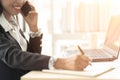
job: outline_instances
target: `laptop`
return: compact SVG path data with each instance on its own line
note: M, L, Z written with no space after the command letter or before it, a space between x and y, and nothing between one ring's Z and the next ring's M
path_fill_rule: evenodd
M112 61L118 58L120 49L119 44L120 46L119 42L120 38L119 40L120 36L120 16L111 16L110 22L109 23L108 28L105 39L104 44L104 46L100 49L82 49L80 46L78 47L80 52L85 55L89 57L90 59L91 57L92 62L99 62L108 61Z

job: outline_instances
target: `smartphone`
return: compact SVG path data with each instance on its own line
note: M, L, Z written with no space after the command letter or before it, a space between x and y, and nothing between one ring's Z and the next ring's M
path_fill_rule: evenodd
M21 7L22 14L25 16L27 16L29 12L30 10L31 12L31 7L28 1L24 2L26 3Z

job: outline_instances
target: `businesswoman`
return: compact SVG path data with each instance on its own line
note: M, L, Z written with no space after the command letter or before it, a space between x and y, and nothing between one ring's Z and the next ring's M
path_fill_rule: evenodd
M71 57L65 58L58 58L56 59L52 57L44 55L41 55L41 46L40 46L42 42L41 43L42 33L38 30L37 21L38 15L33 5L30 4L31 8L31 10L28 14L27 16L24 16L21 10L22 5L27 1L25 0L0 0L0 80L20 80L20 77L31 70L35 70L50 69L56 68L57 69L77 70L82 70L88 65L90 60L88 57L81 55L75 55ZM30 38L29 41L27 41L18 24L17 21L16 17L15 17L19 12L24 18L29 26L31 32L29 34Z

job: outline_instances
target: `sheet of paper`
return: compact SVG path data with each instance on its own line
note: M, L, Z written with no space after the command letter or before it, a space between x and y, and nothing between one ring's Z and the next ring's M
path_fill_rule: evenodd
M115 68L110 65L112 64L107 63L109 64L103 63L94 63L96 64L92 64L92 66L88 66L84 71L78 71L64 70L57 70L59 69L55 70L50 70L44 69L43 72L54 73L59 74L70 75L79 76L92 77L96 77L106 73L113 70Z
M101 78L113 80L120 80L120 67L117 67L117 68L105 74L98 77L99 78Z

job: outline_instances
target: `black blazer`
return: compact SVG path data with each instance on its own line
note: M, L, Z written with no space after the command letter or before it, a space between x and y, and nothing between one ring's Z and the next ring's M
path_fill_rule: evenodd
M41 37L31 38L30 39L28 43L28 48L26 52L21 50L21 48L17 41L8 33L10 32L5 32L1 25L0 26L0 80L20 80L20 77L31 70L37 70L48 69L48 63L50 58L49 56L41 55L41 46L40 48L41 41Z

